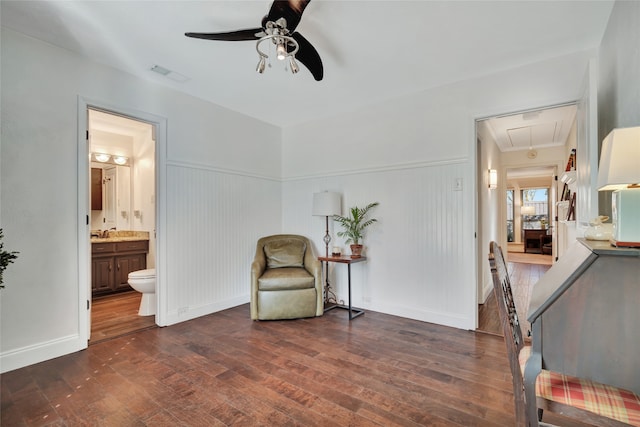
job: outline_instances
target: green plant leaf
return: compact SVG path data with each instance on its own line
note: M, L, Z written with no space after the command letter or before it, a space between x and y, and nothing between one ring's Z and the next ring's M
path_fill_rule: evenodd
M342 226L343 230L337 233L338 236L346 239L345 243L350 244L348 243L358 244L363 237L364 229L373 223L378 221L375 218L365 219L370 209L380 204L378 202L374 202L362 208L355 206L349 209L350 216L334 216L334 220Z
M0 229L0 288L4 288L3 281L3 274L5 270L9 264L14 262L17 257L18 252L12 251L14 252L9 252L4 250L4 244L2 241L3 235L3 231L4 230Z

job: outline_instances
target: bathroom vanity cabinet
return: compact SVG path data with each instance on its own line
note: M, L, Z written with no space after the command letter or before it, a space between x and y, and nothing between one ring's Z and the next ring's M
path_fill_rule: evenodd
M92 243L92 296L101 296L133 289L128 285L128 274L133 271L146 269L146 261L148 250L148 240L137 240L133 241L107 242Z

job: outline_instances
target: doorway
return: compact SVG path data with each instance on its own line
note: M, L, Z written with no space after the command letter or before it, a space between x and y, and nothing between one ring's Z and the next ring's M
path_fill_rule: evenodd
M506 189L505 204L506 224L504 224L507 240L506 247L509 259L516 262L526 262L551 265L555 255L554 240L556 225L554 221L556 205L556 165L541 165L536 167L518 168L507 168L506 173Z
M577 106L573 103L563 105L496 116L476 121L478 172L477 180L478 216L477 278L478 312L478 330L483 330L482 323L486 313L498 321L493 323L499 326L497 307L490 299L493 294L493 283L487 259L490 240L500 243L512 271L517 261L527 271L522 273L528 277L537 277L549 268L555 257L556 249L553 242L556 228L554 224L557 194L557 171L564 170L569 151L576 146ZM528 237L536 242L531 251L524 251L524 228L535 229L538 235ZM521 292L523 299L520 309L525 317L528 304L528 289L534 283L526 283ZM489 186L488 170L498 174L498 185ZM536 200L543 195L547 200ZM512 279L514 289L518 282Z
M138 311L142 295L128 286L128 274L134 271L156 268L156 146L154 125L136 118L92 107L87 107L88 145L91 173L89 186L90 190L91 208L88 220L90 228L90 292L91 304L89 338L91 344L157 325L155 315L139 316Z

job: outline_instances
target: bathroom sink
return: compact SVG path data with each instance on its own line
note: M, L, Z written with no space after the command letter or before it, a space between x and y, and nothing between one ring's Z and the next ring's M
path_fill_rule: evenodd
M96 237L95 234L101 236L104 234L101 232L91 232L91 243L114 242L132 241L145 240L149 240L149 232L145 231L117 230L111 230L107 232L108 237Z

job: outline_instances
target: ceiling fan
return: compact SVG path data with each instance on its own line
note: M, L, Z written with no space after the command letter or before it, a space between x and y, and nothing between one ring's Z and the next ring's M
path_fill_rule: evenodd
M283 1L275 0L268 13L262 20L261 27L220 33L202 33L186 32L185 36L195 38L226 41L240 41L257 40L256 49L260 57L258 65L256 70L260 73L264 72L268 55L261 48L265 42L272 42L276 47L276 55L279 60L289 59L289 63L292 73L296 74L299 70L296 59L308 68L317 82L323 79L323 67L321 59L317 51L300 33L295 31L301 19L302 15L310 0L287 0Z

